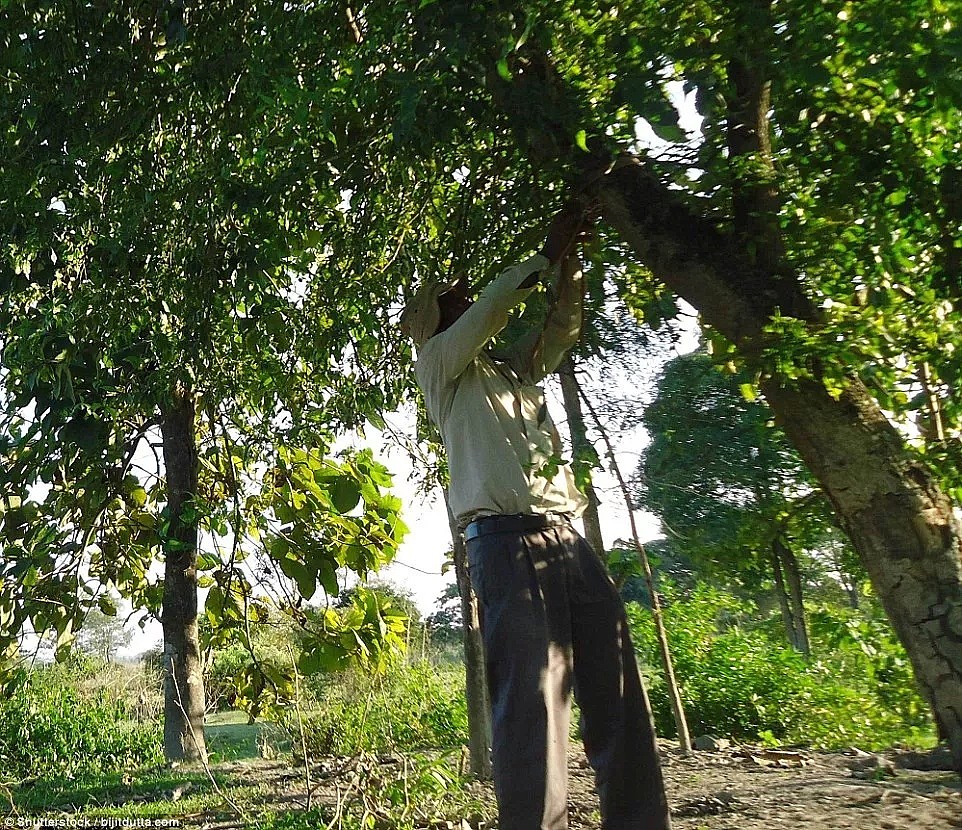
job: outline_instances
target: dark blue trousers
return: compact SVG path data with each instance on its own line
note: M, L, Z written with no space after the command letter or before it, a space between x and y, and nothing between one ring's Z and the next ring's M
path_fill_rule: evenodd
M471 580L479 599L492 711L494 780L499 807L499 830L562 830L567 827L567 751L572 689L582 714L582 733L586 755L595 772L604 830L668 830L670 823L648 699L639 675L622 602L599 557L568 523L519 532L517 517L484 520L481 534L466 541Z

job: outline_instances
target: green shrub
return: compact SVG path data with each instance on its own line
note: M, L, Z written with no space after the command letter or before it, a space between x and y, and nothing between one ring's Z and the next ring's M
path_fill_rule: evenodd
M253 662L249 652L242 644L235 643L223 648L215 650L205 666L204 674L205 692L208 711L228 711L236 708L238 695L238 678L242 671Z
M752 606L709 586L699 585L687 598L678 596L669 588L666 593L665 622L691 733L726 735L738 740L795 743L827 748L856 744L872 748L903 741L916 742L930 730L928 712L915 687L906 656L885 622L843 609L832 608L813 611L809 618L813 659L809 661L788 646L777 622L761 620ZM629 603L629 618L637 651L645 670L656 726L663 735L675 732L650 611Z
M38 775L64 775L68 776L118 770L135 765L162 761L161 731L157 722L136 722L129 701L104 689L85 692L81 687L95 669L85 659L62 666L42 667L31 671L25 684L9 697L0 702L0 770L6 776L21 778Z
M352 754L362 751L409 750L429 747L439 749L457 747L467 742L467 716L464 695L464 672L461 666L436 666L426 661L396 666L382 677L372 677L356 671L330 676L324 687L314 692L320 701L319 711L309 717L305 728L309 755ZM300 747L300 733L297 723L288 723L293 746Z

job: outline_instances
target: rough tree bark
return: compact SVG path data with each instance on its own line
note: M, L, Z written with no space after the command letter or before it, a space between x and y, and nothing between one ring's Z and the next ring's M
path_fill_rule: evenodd
M207 755L204 730L205 696L202 659L199 646L197 616L197 574L196 569L198 528L190 503L197 492L199 464L195 440L195 417L194 400L189 392L177 390L169 407L162 411L161 428L166 475L168 526L164 541L165 566L162 620L164 639L164 695L165 699L164 752L168 761L205 761Z
M564 404L572 445L573 455L577 457L580 450L589 449L594 450L588 438L579 395L579 387L572 358L569 353L562 361L557 371L560 380ZM582 517L585 531L585 538L598 555L604 557L605 550L598 511L599 502L594 488L589 480L585 489L588 504Z
M949 743L956 769L962 776L962 528L933 473L908 452L902 440L854 370L848 374L839 395L828 394L816 354L811 356L809 378L793 379L774 374L761 382L762 392L784 430L832 502L842 528L852 542L912 662L916 677ZM545 122L541 129L552 134L546 142L532 135L525 149L543 159L544 147L559 146L582 167L582 183L599 201L603 218L657 278L701 312L702 318L726 337L749 364L757 361L766 339L764 328L775 312L819 325L812 306L803 293L798 275L786 271L782 262L773 271L750 255L743 242L688 206L683 196L669 189L639 158L625 151L611 164L607 151L587 154L576 149L564 125ZM528 53L526 68L507 95L495 88L495 101L513 118L530 126L517 104L540 97L571 109L577 95L559 78L544 55Z
M491 744L491 713L486 680L485 659L481 634L478 602L470 582L465 546L450 507L446 490L444 496L452 536L453 554L457 584L461 600L466 678L466 697L469 733L469 763L471 773L481 780L489 780L492 775L490 748Z

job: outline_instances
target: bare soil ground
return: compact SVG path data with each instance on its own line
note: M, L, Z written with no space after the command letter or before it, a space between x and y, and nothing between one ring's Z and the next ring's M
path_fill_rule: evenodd
M962 790L958 776L949 770L945 755L893 751L879 754L773 750L756 747L720 747L713 751L698 751L687 758L669 742L660 745L675 830L768 830L805 828L809 830L949 830L962 827ZM596 830L600 826L592 772L579 748L572 748L569 757L569 809L571 830ZM303 774L281 764L255 764L250 772L278 776L275 809L291 809L299 799L295 791L303 785ZM495 823L472 816L435 825L434 830L495 830ZM493 806L494 797L490 785L473 784L474 794ZM323 783L314 791L318 802L330 802Z
M962 793L958 776L948 770L912 769L905 766L948 766L943 756L893 752L881 755L778 751L747 747L727 747L712 751L698 751L688 758L664 742L662 756L674 826L680 830L776 830L780 828L806 828L810 830L898 830L905 827L920 830L945 830L962 827ZM591 772L576 754L572 764L572 797L575 821L585 802L592 803ZM598 827L585 822L579 828Z
M718 740L713 747L685 757L671 742L659 743L675 830L897 830L962 830L962 787L945 754L893 751L876 755L852 751L832 753L728 745ZM223 784L215 793L206 774L197 771L160 770L156 780L138 782L133 776L94 791L66 789L56 800L16 812L46 816L102 814L103 809L114 810L110 815L161 815L181 818L181 826L211 830L238 830L252 826L244 816L299 813L307 806L307 781L303 765L292 766L289 756L275 759L253 758L215 764L211 770ZM396 755L367 758L368 778L358 776L358 759L328 758L311 762L311 805L329 817L340 802L368 797L367 781L395 782L408 768L405 758ZM494 796L490 784L474 782L454 800L419 814L443 812L445 819L424 822L424 830L496 830ZM573 744L569 757L569 830L598 830L600 823L592 773L579 747ZM390 828L394 820L386 814L377 827ZM27 794L33 785L20 785Z

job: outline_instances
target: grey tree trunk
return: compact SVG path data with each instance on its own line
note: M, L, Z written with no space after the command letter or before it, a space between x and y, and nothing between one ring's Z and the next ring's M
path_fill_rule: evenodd
M770 556L776 592L787 640L793 648L799 649L799 644L797 639L796 628L783 575L781 560L778 553L775 540L773 539Z
M196 569L198 530L191 503L197 492L199 464L195 441L195 414L193 398L190 393L178 390L174 394L171 405L162 411L161 429L166 476L168 524L164 539L165 566L162 623L164 639L164 752L168 761L206 761L207 756L204 730L205 694L197 621L197 576Z
M781 537L776 536L774 543L775 549L780 560L786 579L792 611L792 620L794 631L794 636L797 647L806 657L810 657L810 643L808 638L806 616L804 608L801 577L797 558L794 552Z
M492 775L490 747L491 743L491 712L487 686L484 651L481 633L478 601L470 582L465 546L449 504L446 490L444 496L451 531L456 578L461 601L466 679L466 695L469 735L469 763L471 773L481 780L489 780Z
M563 399L572 445L573 454L576 458L588 451L595 452L588 437L579 392L579 384L576 376L573 359L569 353L562 361L557 371L561 384ZM584 490L589 503L582 517L585 531L585 538L594 550L603 558L605 554L605 549L598 510L599 500L590 478Z
M929 469L909 451L853 368L843 380L839 395L828 394L815 353L809 361L810 378L793 378L774 373L761 383L762 390L777 419L834 506L840 526L852 542L914 667L915 675L950 746L956 770L962 775L962 531L951 501ZM545 147L554 147L559 156L582 167L584 190L597 199L604 219L652 274L698 310L705 321L726 337L749 364L756 363L766 344L765 326L776 313L818 325L819 316L802 290L802 281L782 258L772 263L752 257L752 251L771 250L764 236L770 220L756 227L763 235L749 246L743 235L726 233L712 217L699 214L637 156L624 151L613 160L607 146L586 153L574 146L566 124L546 122L519 138L534 158L544 158ZM510 84L491 81L496 102L512 120L530 125L523 102L541 98L560 112L580 109L577 94L559 77L544 54L528 50L525 71ZM769 134L765 117L748 132ZM753 112L763 117L763 95L757 95Z

